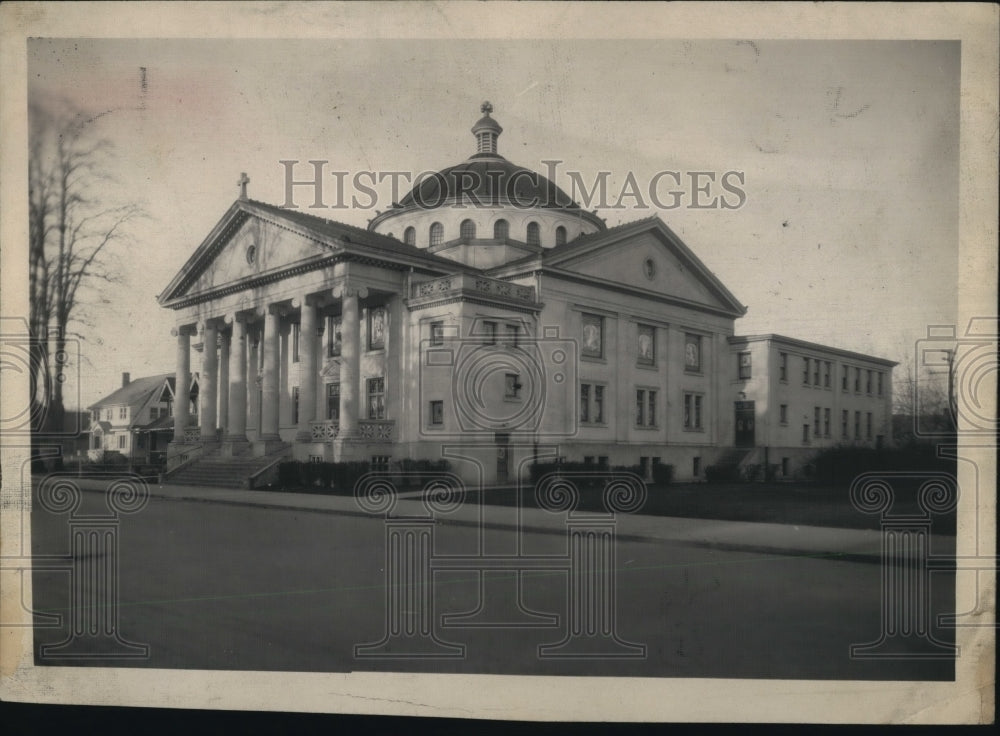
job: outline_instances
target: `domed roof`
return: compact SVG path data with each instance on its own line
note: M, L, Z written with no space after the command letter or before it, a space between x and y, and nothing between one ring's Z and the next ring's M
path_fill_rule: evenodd
M496 154L476 154L464 162L447 168L423 178L399 203L402 208L417 206L425 209L438 207L461 196L474 206L494 206L509 204L519 207L579 208L577 204L561 189L550 180L538 173L517 165Z

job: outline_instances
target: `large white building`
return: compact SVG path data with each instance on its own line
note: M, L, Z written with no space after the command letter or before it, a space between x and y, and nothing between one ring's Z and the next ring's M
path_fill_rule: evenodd
M364 460L380 468L402 459L448 459L454 471L471 481L507 483L537 456L632 465L673 464L677 478L695 478L720 459L783 465L786 475L795 472L809 450L843 440L875 444L888 436L892 362L772 335L736 338L734 325L746 308L656 216L608 229L598 215L584 211L551 181L500 156L497 143L501 131L487 102L474 128L475 152L467 160L419 183L409 194L362 229L248 199L244 177L240 196L159 297L160 304L176 311L178 385L191 375L192 350L201 353L199 425L193 429L184 415L176 420L171 467L201 455L261 459ZM854 369L875 388L878 392L856 390ZM847 370L850 392L839 391L841 370ZM848 411L848 436L840 432L843 411ZM815 367L815 381L799 380Z

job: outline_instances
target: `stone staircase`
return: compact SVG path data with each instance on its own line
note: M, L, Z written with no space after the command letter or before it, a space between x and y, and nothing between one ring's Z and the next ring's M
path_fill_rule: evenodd
M291 446L287 445L265 456L254 456L248 452L230 457L222 457L220 448L215 448L169 475L164 481L169 484L205 486L223 488L248 488L249 478L280 458L288 455Z

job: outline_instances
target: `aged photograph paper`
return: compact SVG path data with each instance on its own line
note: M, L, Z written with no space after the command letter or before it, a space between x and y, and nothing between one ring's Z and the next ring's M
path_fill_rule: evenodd
M638 4L372 3L75 4L14 3L3 6L2 206L0 692L10 701L573 721L986 723L994 721L997 197L997 10L979 5Z

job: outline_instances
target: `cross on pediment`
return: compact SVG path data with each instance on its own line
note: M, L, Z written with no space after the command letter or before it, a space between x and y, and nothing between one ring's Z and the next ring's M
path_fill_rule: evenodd
M241 172L240 178L237 182L240 188L240 199L244 200L248 198L247 189L247 184L249 183L250 179L245 172Z

